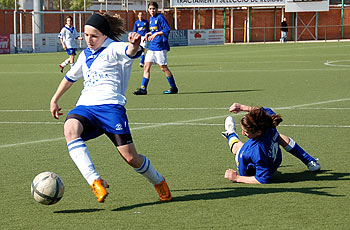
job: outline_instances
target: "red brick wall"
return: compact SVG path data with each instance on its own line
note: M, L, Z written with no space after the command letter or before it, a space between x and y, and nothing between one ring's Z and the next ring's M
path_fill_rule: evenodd
M280 8L274 9L251 9L251 20L250 41L270 41L279 40L280 36L280 25L282 13ZM318 39L341 39L341 8L330 8L330 12L318 12ZM309 23L311 18L316 14L312 12L306 12L304 13L298 13L298 39L303 40L314 40L309 31L315 35L315 18ZM247 17L247 10L238 9L234 9L233 14L233 26L234 30L233 37L234 42L242 42L244 38L244 22ZM44 33L58 33L64 25L64 18L67 14L63 15L57 14L44 14ZM193 9L181 9L177 11L177 24L179 30L185 30L192 29L193 25ZM9 10L0 10L0 34L9 34L13 33L13 11ZM212 29L212 9L200 9L200 29ZM125 30L131 31L134 23L137 19L137 14L132 11L127 12L123 11L115 11L114 13L119 13L125 21ZM344 17L343 38L350 38L350 7L344 9ZM23 29L23 33L31 33L32 29L32 14L29 12L22 14ZM215 9L215 28L224 28L224 9ZM226 8L226 40L228 43L231 39L231 10ZM168 21L171 29L174 29L174 10L164 11L164 15ZM295 14L291 13L284 13L287 20L288 26L292 27ZM295 35L290 27L287 39L291 40ZM196 13L196 29L199 29L198 20L199 16L197 8ZM20 17L18 13L17 18L18 25L16 30L19 34L19 23ZM79 30L79 18L76 14L76 26ZM84 23L89 15L82 15L82 20ZM306 30L301 20L309 27Z

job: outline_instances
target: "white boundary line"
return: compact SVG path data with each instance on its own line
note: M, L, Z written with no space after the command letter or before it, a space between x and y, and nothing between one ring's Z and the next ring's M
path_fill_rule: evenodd
M168 123L158 123L150 125L148 125L140 127L133 128L130 130L138 130L148 128L153 128L170 125L185 123L190 123L200 121L215 119L222 118L226 117L228 115L221 115L223 116L218 116L203 118L189 120L185 121L181 121ZM62 137L59 138L47 139L35 141L18 143L4 145L0 145L0 148L10 147L14 147L29 144L34 144L39 143L50 142L65 139ZM276 109L286 109L302 107L308 106L315 105L330 103L345 101L346 101L350 100L350 98L342 98L344 99L327 100L329 101L318 102L305 104L292 106L287 107L275 108ZM320 127L318 126L311 126L314 127ZM335 127L339 127L337 126L332 126Z
M227 107L223 108L127 108L127 111L170 111L189 110L225 110L229 111ZM304 110L349 110L350 108L348 107L341 107L335 108L331 107L325 108L316 108L318 107L312 108L305 108L293 106L289 107L282 107L274 108L272 109L281 110L295 109ZM15 112L51 112L48 110L0 110L0 114L1 112L5 113L10 112L8 113ZM67 110L61 110L62 112L66 112L70 111L69 109ZM350 99L346 99L350 101ZM342 100L345 101L347 101L346 100Z
M342 60L328 61L328 60L323 64L326 65L330 66L343 67L350 67L350 63L349 65L335 64L333 63L346 62L350 62L350 60Z

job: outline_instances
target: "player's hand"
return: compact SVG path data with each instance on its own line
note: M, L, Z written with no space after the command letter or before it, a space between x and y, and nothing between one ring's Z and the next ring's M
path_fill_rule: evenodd
M140 46L139 45L141 41L141 35L139 35L139 34L135 32L132 32L128 34L128 41L132 44L136 46Z
M154 40L154 39L157 35L157 33L152 34L151 36L149 36L148 40L150 41Z
M235 182L237 181L238 173L232 169L227 169L225 173L225 176L223 176L231 181Z
M234 103L230 106L229 111L236 114L240 112L241 112L241 107L242 105L238 103Z
M65 46L62 47L64 48L62 49L67 50L67 47Z
M64 115L62 114L64 113L60 112L62 108L60 108L56 102L51 102L50 105L50 111L52 115L55 119L59 119L59 116Z

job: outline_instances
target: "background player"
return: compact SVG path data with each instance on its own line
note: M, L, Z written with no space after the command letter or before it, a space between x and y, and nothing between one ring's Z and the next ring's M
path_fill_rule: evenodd
M69 64L73 65L74 63L74 58L76 54L76 51L77 47L75 41L75 39L82 40L83 38L79 36L78 32L76 30L73 26L73 19L71 16L67 16L65 20L65 25L61 30L58 36L62 45L63 49L66 51L69 56L69 58L67 59L59 65L61 73L62 72L63 72L64 67Z
M150 41L148 50L145 59L145 63L143 76L142 80L141 87L134 92L135 95L147 95L147 87L149 82L150 76L150 70L153 63L157 63L165 74L170 85L170 89L163 92L165 94L174 94L178 93L178 89L175 82L173 75L169 69L167 64L167 53L170 49L168 42L168 36L170 32L170 28L166 20L163 15L158 13L158 4L155 2L150 2L148 6L148 11L151 16L150 19L150 32L147 33L145 37Z
M144 49L144 50L140 58L140 67L143 67L144 65L145 51L147 44L147 40L146 42L145 36L149 31L149 24L147 20L145 19L143 19L143 12L139 12L138 15L138 20L134 23L133 32L136 32L141 35L141 40L140 47L141 45Z
M94 14L85 22L85 38L88 48L81 52L77 61L62 80L50 103L50 110L54 118L58 119L62 115L58 102L61 97L77 80L84 79L84 88L75 108L68 113L64 126L64 132L69 153L75 164L91 187L97 198L98 202L104 202L108 193L106 189L110 186L99 175L91 159L85 142L101 135L106 134L116 147L122 157L134 170L148 179L154 186L159 195L160 201L170 201L172 197L168 186L163 176L154 169L150 161L146 156L138 154L132 140L125 108L126 100L125 94L130 76L133 60L141 55L143 49L139 47L141 38L139 34L133 32L128 35L129 43L123 42L117 42L123 31L123 22L119 15L111 16L107 14Z

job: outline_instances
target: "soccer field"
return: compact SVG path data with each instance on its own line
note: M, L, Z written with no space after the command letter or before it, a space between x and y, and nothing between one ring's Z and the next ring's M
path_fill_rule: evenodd
M350 42L331 43L302 43L207 46L172 48L168 55L169 67L174 75L180 93L176 95L163 95L162 91L169 88L168 83L158 66L153 66L147 96L136 96L131 93L140 85L143 71L138 65L139 60L135 60L127 93L128 101L126 108L134 141L139 152L148 156L157 170L165 176L173 195L173 202L160 203L156 192L146 179L138 174L124 162L109 139L103 136L86 143L99 174L110 184L109 195L104 204L100 204L70 158L63 135L64 115L58 121L50 116L49 102L64 74L59 72L58 64L67 57L66 53L0 55L0 169L1 229L332 229L348 229L350 224L350 171L349 149L350 115ZM318 158L322 168L319 173L310 173L300 161L283 150L283 161L271 184L261 185L236 184L224 179L225 170L233 167L234 159L228 148L226 140L220 134L224 127L224 118L229 115L228 108L234 101L244 104L271 107L285 119L278 128L280 132L291 137L313 156ZM65 185L65 194L60 202L51 206L42 205L34 201L30 192L30 186L34 176L43 171L52 171L60 175ZM74 107L82 88L82 81L78 81L59 101L65 115ZM242 117L242 113L234 116L236 123ZM240 135L243 141L248 140Z

